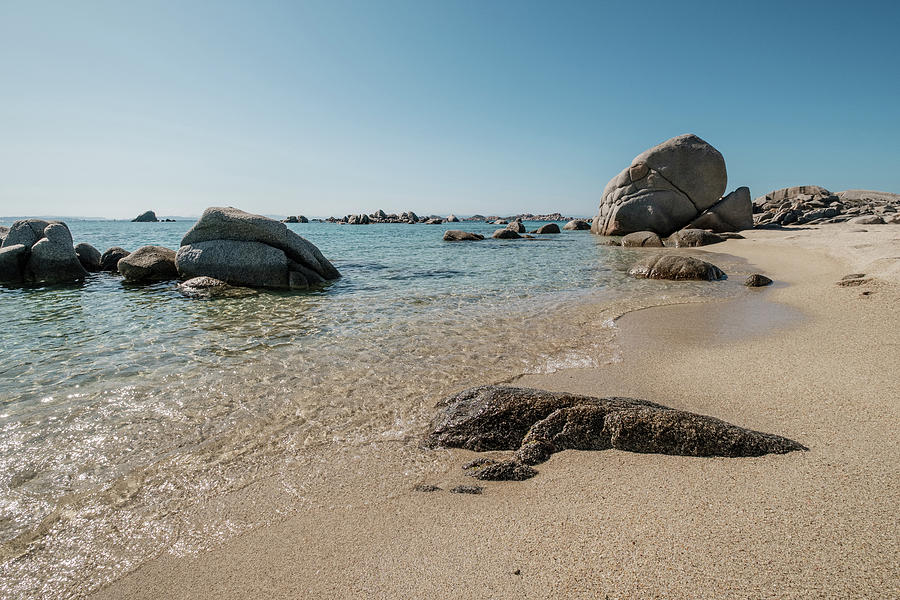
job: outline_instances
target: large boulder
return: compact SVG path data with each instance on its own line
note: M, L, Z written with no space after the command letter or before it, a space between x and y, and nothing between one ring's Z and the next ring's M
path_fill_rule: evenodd
M176 253L171 249L159 246L145 245L118 261L118 269L127 281L134 282L162 281L178 278L178 273L175 264Z
M14 222L2 243L3 254L0 263L0 282L9 283L66 283L84 279L88 275L79 261L72 243L72 236L67 226L63 222L37 219L27 219Z
M663 247L663 243L659 236L656 233L648 231L642 231L640 232L635 232L624 236L621 241L621 245L624 247Z
M563 230L591 230L591 225L586 221L578 219L575 219L570 221L563 226Z
M693 134L687 134L673 138L638 155L627 168L609 182L603 192L598 215L594 220L591 231L601 235L623 235L637 231L652 231L664 237L684 226L714 204L724 194L727 176L724 158L714 147Z
M221 280L233 285L255 287L290 288L288 258L282 250L257 241L241 241L220 239L195 243L181 246L176 255L176 265L179 275L183 278L191 278L205 276Z
M753 207L748 186L742 186L727 195L705 211L688 225L688 228L707 229L718 233L739 231L753 228Z
M131 221L133 222L158 222L158 219L154 211L150 210L139 215Z
M460 230L447 230L443 236L443 241L477 241L485 239L483 235L471 232L467 232Z
M492 233L492 238L499 239L518 239L522 237L517 231L507 228L495 230L493 234Z
M89 244L83 242L76 245L74 249L79 261L87 272L96 272L101 270L101 261L102 255L96 248Z
M265 281L269 282L275 280L287 282L291 277L290 273L295 272L294 278L298 286L301 279L314 283L340 278L340 273L322 254L316 246L278 221L232 208L213 207L206 209L200 219L186 234L181 242L182 248L204 242L219 241L254 242L281 250L291 268L278 278L272 278L270 274L265 276ZM264 257L267 265L272 265L273 253L262 252L253 246L230 246L223 246L205 258L201 264L209 265L214 256L222 259L235 258L234 252L246 248L252 254L235 263L245 266L255 257ZM254 286L252 281L233 281L213 273L196 272L188 276L209 275L233 284ZM268 283L259 283L260 287L290 287L286 284L273 286ZM237 270L245 275L253 271L242 268ZM199 254L209 250L210 246L203 246ZM269 273L267 266L260 272ZM228 265L216 268L217 272Z
M534 233L543 234L557 234L561 232L559 226L555 223L550 223L540 226Z
M436 448L461 448L478 452L516 450L514 462L526 465L538 464L545 461L554 453L569 449L580 450L597 450L616 449L633 452L705 457L751 457L805 450L804 446L788 438L739 427L712 417L678 410L644 400L619 397L600 398L533 389L501 386L484 386L468 389L439 403L438 411L424 440L425 446ZM515 465L481 459L465 466L466 470L477 470L472 475L482 479L517 479ZM521 473L532 477L535 472L522 469Z
M100 264L100 271L118 272L118 262L123 258L129 255L130 252L120 247L110 247L101 255Z
M715 265L693 257L681 255L666 254L650 257L640 262L630 269L629 273L636 277L654 279L715 281L724 278L725 274Z
M517 219L512 221L507 224L507 229L508 229L517 233L525 233L526 229L524 225L520 220Z

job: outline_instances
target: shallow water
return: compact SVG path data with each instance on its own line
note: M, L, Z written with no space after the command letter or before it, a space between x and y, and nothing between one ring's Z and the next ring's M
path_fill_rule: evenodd
M631 307L711 295L732 296L740 286L736 278L718 284L633 280L625 271L642 252L611 248L588 232L565 232L536 239L448 243L440 240L445 229L457 228L489 234L497 227L476 222L434 226L299 224L289 226L318 246L344 276L320 291L308 293L263 292L244 298L201 300L182 298L171 282L131 287L112 274L95 274L81 285L0 289L0 517L0 593L5 597L64 597L79 594L112 579L159 551L189 551L236 533L224 522L186 525L179 515L200 500L215 498L306 460L309 477L323 478L348 467L347 450L390 442L409 455L409 481L428 464L416 447L437 399L458 389L523 373L595 365L616 359L615 330L608 319ZM192 222L152 223L69 221L75 242L88 242L100 249L157 244L176 248Z

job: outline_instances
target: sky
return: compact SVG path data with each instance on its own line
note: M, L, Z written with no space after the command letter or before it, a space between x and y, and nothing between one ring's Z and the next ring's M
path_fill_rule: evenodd
M74 215L128 219L150 208L160 215L198 216L205 207L228 205L263 214L322 216L412 210L420 214L501 214L559 212L588 216L594 214L605 184L643 150L681 133L696 133L726 157L729 190L748 184L754 197L785 186L815 184L834 191L857 188L900 192L900 2L667 2L339 1L162 2L0 0L0 215Z

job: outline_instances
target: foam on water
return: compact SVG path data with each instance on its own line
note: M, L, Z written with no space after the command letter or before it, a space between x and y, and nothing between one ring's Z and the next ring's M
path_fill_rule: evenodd
M433 461L416 446L438 399L467 386L496 381L521 373L596 366L617 360L613 317L630 308L703 295L734 293L738 283L664 283L631 279L625 271L641 252L607 247L587 232L565 232L540 242L525 240L447 243L440 240L444 230L455 227L489 234L495 226L463 223L444 226L377 225L358 227L316 224L290 226L319 246L345 276L321 291L305 294L266 292L245 298L198 300L180 297L171 282L130 287L111 274L96 274L80 285L29 289L0 288L0 399L0 592L5 597L61 597L80 594L124 573L159 551L191 552L313 502L312 487L356 466L360 456L388 446L404 455L404 478L411 481ZM191 223L145 223L69 222L76 242L87 241L102 250L115 244L131 249L150 242L175 248ZM189 518L190 508L274 476L291 502L277 502L252 520Z

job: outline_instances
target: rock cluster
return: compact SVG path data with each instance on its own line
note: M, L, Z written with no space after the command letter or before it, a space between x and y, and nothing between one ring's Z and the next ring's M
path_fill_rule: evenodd
M894 220L900 211L900 194L860 190L848 190L834 194L821 186L809 185L779 189L753 200L754 223L757 227L772 226L836 223L851 221L863 224L880 224Z
M178 273L182 278L206 276L221 280L231 285L274 288L305 289L340 277L339 272L321 253L316 246L287 228L283 223L233 208L213 207L207 209L198 221L186 234L176 255L175 262Z
M717 230L733 230L750 227L749 189L741 188L722 198L728 180L724 158L714 147L693 134L686 134L666 141L640 154L618 175L611 179L604 190L597 217L593 221L591 232L602 235L623 235L639 231L651 231L665 237L691 223Z
M71 234L65 223L38 219L17 220L6 234L0 246L0 283L63 283L83 280L87 274L75 251Z
M307 223L309 222L308 218L302 215L295 216L290 216L282 220L283 223L297 224L300 223Z
M544 462L554 453L569 449L582 450L616 449L634 452L706 457L749 457L806 450L804 446L788 438L742 428L708 416L677 410L648 401L621 397L600 398L532 389L500 386L484 386L468 389L443 401L424 441L425 447L461 448L476 451L515 451L514 459L505 461L482 459L467 464L464 469L473 476L483 479L525 479L537 473L528 466Z

